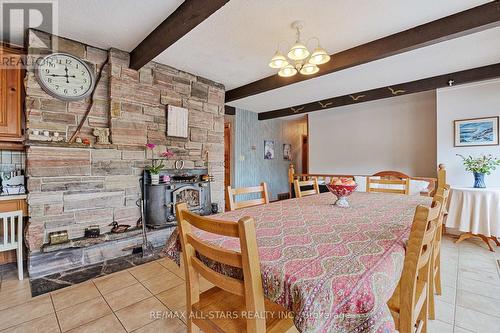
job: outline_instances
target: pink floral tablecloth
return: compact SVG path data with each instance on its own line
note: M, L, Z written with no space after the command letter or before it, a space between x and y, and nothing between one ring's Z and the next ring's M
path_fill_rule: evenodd
M393 293L401 274L404 258L404 245L408 238L415 207L419 204L430 204L431 199L427 197L392 194L354 192L349 198L351 208L340 208L332 205L336 197L329 193L282 201L221 214L217 218L235 221L244 216L252 216L255 220L265 297L293 311L295 325L300 332L394 332L394 325L386 303ZM239 250L239 240L213 235L199 231L199 236L214 244L235 250ZM179 262L179 245L176 232L167 243L167 255ZM219 265L218 270L227 274L232 274Z

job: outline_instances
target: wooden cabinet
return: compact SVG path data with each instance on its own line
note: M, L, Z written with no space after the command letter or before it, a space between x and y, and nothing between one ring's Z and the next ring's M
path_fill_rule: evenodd
M15 200L6 200L0 201L0 212L6 212L13 211L22 210L24 216L27 216L27 207L26 200L22 199L19 199Z
M27 204L25 199L18 199L14 200L0 200L0 213L3 212L22 210L25 217L28 215L27 208ZM0 252L0 265L7 263L17 262L16 250L12 250L10 251ZM3 235L3 230L0 230L0 235ZM26 257L26 251L23 251L24 256ZM26 224L26 218L25 221Z
M0 137L0 148L5 149L22 149L23 133L23 79L23 72L21 60L21 51L0 45Z

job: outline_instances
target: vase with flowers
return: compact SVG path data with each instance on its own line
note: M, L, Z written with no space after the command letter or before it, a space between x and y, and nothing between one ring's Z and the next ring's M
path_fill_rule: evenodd
M491 155L483 155L477 158L473 158L472 156L465 157L462 155L456 154L462 158L466 171L472 172L474 176L474 188L485 188L486 186L484 180L484 175L490 175L492 171L496 169L496 167L500 165L500 159L495 158Z
M146 149L150 150L152 158L151 159L151 166L146 166L145 170L149 172L151 180L151 185L159 185L159 180L160 172L165 166L162 159L173 157L175 154L168 149L160 154L160 159L154 157L154 149L156 148L156 144L151 143L146 144Z

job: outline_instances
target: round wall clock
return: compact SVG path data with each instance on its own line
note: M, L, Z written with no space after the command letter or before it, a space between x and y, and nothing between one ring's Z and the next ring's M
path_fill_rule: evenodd
M72 55L64 53L53 53L46 56L37 62L35 74L42 89L50 95L62 100L69 101L81 100L89 96L93 91L95 84L95 79L94 72L86 62Z

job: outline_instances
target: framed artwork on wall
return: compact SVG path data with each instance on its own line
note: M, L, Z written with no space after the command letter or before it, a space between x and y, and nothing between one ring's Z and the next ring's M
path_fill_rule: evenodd
M168 105L167 108L167 136L174 137L188 138L188 109L176 106Z
M291 145L289 144L283 144L283 159L286 160L291 160Z
M454 147L480 146L499 145L499 116L490 117L456 120L454 122Z
M275 152L274 147L274 141L270 140L264 140L264 159L271 160L269 159L274 159Z

